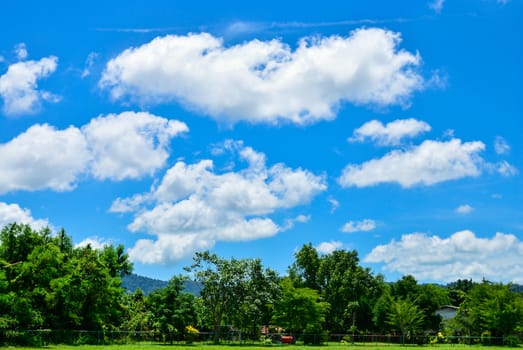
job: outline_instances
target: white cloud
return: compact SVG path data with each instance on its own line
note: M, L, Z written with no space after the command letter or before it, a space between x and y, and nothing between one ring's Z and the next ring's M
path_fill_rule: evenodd
M467 204L463 204L465 205L461 205L456 208L455 211L457 214L464 215L471 213L474 209L473 207Z
M416 185L432 185L445 181L480 175L485 162L478 154L486 148L483 143L478 141L462 143L458 138L443 142L427 140L420 145L406 150L396 150L392 151L381 158L368 161L360 165L349 164L344 170L338 181L344 187L354 186L361 187L371 186L383 183L397 183L406 188Z
M392 241L388 244L376 246L364 259L365 262L374 263L383 263L385 271L394 271L405 275L410 274L421 281L441 281L450 282L459 279L472 279L478 281L484 278L494 281L511 281L517 283L523 283L523 265L520 260L523 253L523 242L511 234L497 233L491 238L480 238L470 231L459 231L446 238L442 238L438 236L429 236L423 233L416 233L403 235L400 241Z
M362 142L366 139L370 139L380 145L399 145L405 137L414 137L424 132L427 132L431 130L430 125L425 122L410 118L402 120L399 119L388 123L384 126L379 120L373 120L364 124L359 128L354 130L352 138L347 139L351 142Z
M496 171L502 175L503 176L507 177L516 175L518 172L517 168L516 168L512 165L506 161L502 161L495 164Z
M131 178L139 178L146 174L151 175L158 169L164 166L169 155L168 150L169 141L174 137L189 130L186 124L175 120L169 120L147 113L124 112L117 115L111 114L92 119L89 124L82 127L82 131L88 143L93 159L91 166L91 171L95 178L119 180Z
M328 201L331 205L331 208L330 212L333 213L338 209L340 205L339 201L334 198L330 197L329 199L328 197Z
M139 178L146 175L150 175L165 165L168 156L169 142L172 138L188 130L184 123L159 117L146 113L124 112L116 115L99 116L80 129L72 126L64 130L58 130L46 124L33 126L7 143L0 144L0 163L3 167L0 177L0 193L22 190L32 191L46 189L58 191L68 191L73 189L81 178L91 175L98 179L118 180Z
M81 74L81 78L84 78L90 75L91 74L91 70L95 62L98 58L99 54L95 52L91 52L87 57L85 62L85 66L84 69Z
M433 0L433 1L429 3L429 7L437 13L439 14L442 11L445 0Z
M128 98L144 103L161 103L175 101L200 110L225 123L232 123L242 120L254 123L277 123L282 121L303 124L334 118L339 104L344 101L355 104L385 105L400 104L406 105L412 93L423 88L424 80L415 69L421 62L420 56L398 48L401 41L400 34L376 28L356 30L346 37L338 36L302 38L295 50L278 40L265 41L255 40L228 47L221 40L207 33L159 37L148 43L136 48L130 48L108 62L99 85L109 90L112 97L116 99Z
M18 204L9 204L4 202L0 202L0 229L7 225L15 222L17 223L30 225L32 228L37 230L42 228L49 227L49 223L47 219L37 219L33 218L30 210L21 208Z
M511 147L510 146L506 140L502 137L500 136L495 137L494 146L495 151L498 155L502 155L507 153L509 152Z
M0 77L0 95L3 100L3 112L7 115L20 115L25 113L29 114L37 112L40 107L42 101L55 102L59 101L59 97L49 92L38 90L37 80L47 77L55 71L57 66L57 58L53 56L43 58L38 61L28 61L20 62L10 65L6 73Z
M247 147L237 150L238 157L248 162L247 168L234 172L216 173L212 160L203 160L194 164L177 163L167 171L160 184L149 193L125 199L117 199L113 205L113 211L135 211L135 218L128 228L134 232L146 232L155 236L157 240L141 240L129 251L133 260L145 263L161 263L168 264L191 255L196 251L210 248L218 241L239 241L254 240L272 236L292 226L294 222L306 222L310 217L303 215L299 215L283 226L277 224L269 217L276 212L309 203L314 196L326 189L325 179L302 169L291 169L282 164L276 164L270 167L265 166L265 156Z
M78 178L86 169L89 154L86 141L80 131L74 127L70 127L64 130L56 130L53 126L45 125L35 125L5 144L0 144L0 163L2 167L0 174L0 193L4 193L17 190L26 190L31 191L43 189L49 189L57 191L65 191L73 189Z
M28 56L28 52L25 43L20 43L15 46L15 52L19 60L25 60Z
M376 223L374 220L368 219L363 219L365 220L357 221L350 221L344 224L344 225L341 229L341 231L347 233L362 232L366 232L374 230L376 227Z
M332 241L330 242L323 242L316 246L317 251L322 254L330 254L343 246L343 243L339 241Z
M295 223L306 223L310 221L311 217L310 215L299 215L294 218L293 218L286 220L286 223L282 226L281 231L289 230L295 226Z
M95 236L93 237L89 237L85 239L79 243L74 246L77 247L86 247L89 245L92 249L96 250L100 250L107 246L109 246L113 243L105 239Z

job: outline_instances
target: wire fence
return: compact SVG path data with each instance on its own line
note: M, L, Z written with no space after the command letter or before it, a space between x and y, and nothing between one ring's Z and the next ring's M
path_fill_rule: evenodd
M484 336L452 336L440 337L436 335L421 334L412 336L393 334L314 334L310 333L290 334L272 333L260 335L250 335L236 330L232 331L221 332L218 340L220 344L241 345L262 345L266 346L288 344L334 345L383 346L442 345L496 345L500 346L507 345L512 346L523 343L523 336L498 337ZM96 331L74 330L54 330L0 330L0 346L37 346L41 347L54 344L80 345L85 344L100 345L123 344L214 344L216 339L213 332L201 332L189 335L177 332L131 331Z

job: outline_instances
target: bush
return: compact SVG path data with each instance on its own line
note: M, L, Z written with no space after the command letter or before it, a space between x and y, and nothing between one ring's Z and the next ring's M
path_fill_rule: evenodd
M189 325L185 327L185 339L187 344L190 344L195 341L198 340L199 336L199 330L194 327L190 325Z
M506 346L515 347L519 347L520 343L521 345L521 340L516 336L509 336L504 339L504 343Z

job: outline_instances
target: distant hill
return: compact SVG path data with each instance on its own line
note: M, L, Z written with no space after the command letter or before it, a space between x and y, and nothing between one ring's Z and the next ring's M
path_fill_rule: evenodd
M163 288L167 286L168 282L166 281L151 278L134 274L133 274L122 277L122 286L127 292L132 293L139 288L147 295L154 290ZM199 295L202 286L198 283L193 281L186 281L184 291L191 293L197 296Z

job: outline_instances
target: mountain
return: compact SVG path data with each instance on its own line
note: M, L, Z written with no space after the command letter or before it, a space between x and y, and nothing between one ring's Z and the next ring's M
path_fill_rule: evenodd
M122 278L122 286L128 293L132 293L139 288L147 295L154 290L163 288L167 286L168 282L166 281L151 278L134 274L130 274L132 275L127 275ZM184 291L191 293L198 296L202 287L198 282L190 281L190 280L184 282L185 287Z

